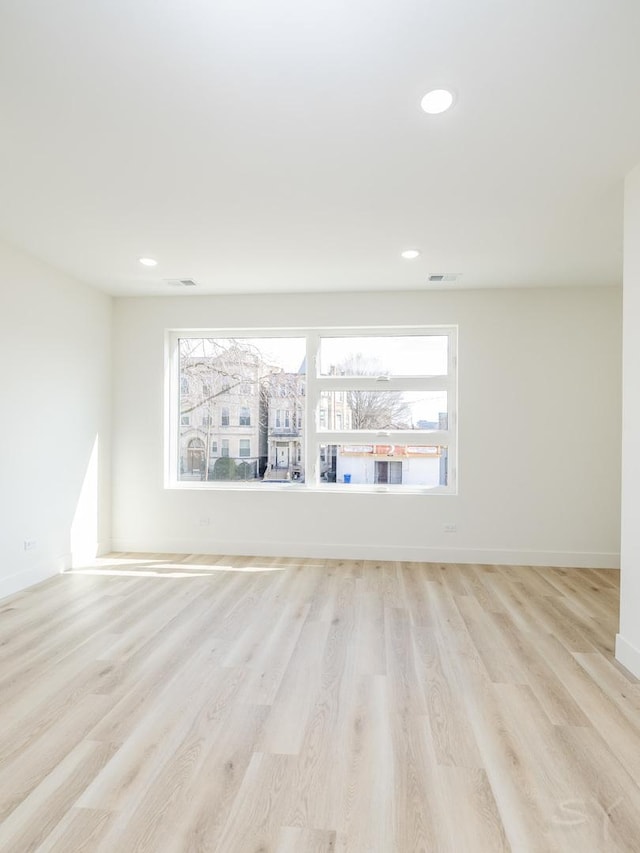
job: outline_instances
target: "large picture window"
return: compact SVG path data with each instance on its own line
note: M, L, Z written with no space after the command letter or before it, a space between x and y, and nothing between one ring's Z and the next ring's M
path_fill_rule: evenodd
M454 327L425 327L408 329L348 329L243 332L171 333L170 349L168 485L199 484L219 487L225 483L260 488L289 486L335 490L452 492L456 483L457 334Z

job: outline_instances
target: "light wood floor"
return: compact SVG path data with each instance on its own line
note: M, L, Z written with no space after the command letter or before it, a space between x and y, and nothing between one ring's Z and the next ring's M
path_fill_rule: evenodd
M128 560L122 555L93 571L66 574L0 603L0 850L109 853L207 851L242 853L370 853L541 851L640 851L640 685L612 661L617 623L618 579L617 572L371 562L151 556Z

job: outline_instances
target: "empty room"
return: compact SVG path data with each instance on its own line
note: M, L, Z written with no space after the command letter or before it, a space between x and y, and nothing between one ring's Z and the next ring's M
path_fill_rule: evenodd
M366 2L175 0L0 0L0 353L4 391L0 493L0 852L5 853L518 853L639 851L640 839L640 8L634 0L370 0Z

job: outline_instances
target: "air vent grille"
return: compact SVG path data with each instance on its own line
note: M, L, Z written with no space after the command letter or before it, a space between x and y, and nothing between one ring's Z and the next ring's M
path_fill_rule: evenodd
M196 287L197 283L192 279L171 279L167 280L167 284L174 287Z
M442 273L438 274L430 274L427 281L436 283L443 282L455 282L460 278L460 274L456 273L451 273L447 274Z

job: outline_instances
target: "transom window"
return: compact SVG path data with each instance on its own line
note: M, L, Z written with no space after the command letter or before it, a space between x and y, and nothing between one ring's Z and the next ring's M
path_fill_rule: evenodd
M171 336L171 377L169 400L169 444L166 485L192 481L218 488L225 483L261 489L284 486L333 490L454 492L456 473L457 330L453 327L420 327L408 329L387 328L272 331L173 332ZM196 427L190 415L194 412L200 413Z

